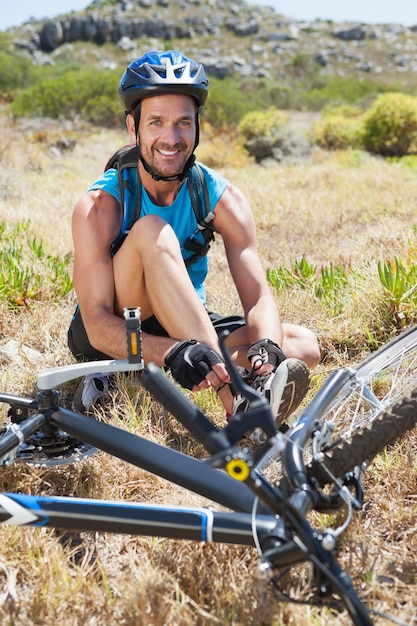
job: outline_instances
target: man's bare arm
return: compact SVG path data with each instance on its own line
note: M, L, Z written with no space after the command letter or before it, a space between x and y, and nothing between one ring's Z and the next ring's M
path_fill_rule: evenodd
M280 344L282 343L282 326L277 306L266 279L266 275L257 252L256 228L252 212L249 203L243 194L230 184L222 197L216 209L215 227L223 239L230 270L233 279L242 304L247 326L248 342L251 343L257 339L267 337Z

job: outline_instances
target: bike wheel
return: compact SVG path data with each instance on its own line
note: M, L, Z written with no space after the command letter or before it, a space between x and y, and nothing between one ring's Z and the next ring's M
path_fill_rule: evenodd
M320 485L331 481L330 476L343 477L345 473L366 461L370 461L387 446L391 444L417 424L417 345L417 325L389 342L358 365L351 368L352 378L335 397L323 419L330 423L333 429L331 440L321 449L325 456L324 462L312 461L309 465L311 474L318 478Z
M330 481L330 475L337 477L342 477L356 466L360 466L364 462L370 463L376 455L387 446L395 443L395 441L417 425L417 388L410 395L405 397L388 411L385 411L364 428L345 439L340 439L325 451L323 463L313 460L308 471L322 486Z

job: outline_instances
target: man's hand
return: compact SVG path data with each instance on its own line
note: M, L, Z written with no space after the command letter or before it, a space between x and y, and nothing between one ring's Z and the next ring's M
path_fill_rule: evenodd
M173 376L175 381L185 388L194 391L212 386L215 387L222 383L229 381L229 376L223 362L217 353L208 346L195 340L186 340L175 345L168 354L165 359L165 365L169 367Z
M266 373L269 371L273 371L277 368L279 364L287 358L279 346L271 340L265 338L252 343L249 347L247 357L255 371L261 373Z

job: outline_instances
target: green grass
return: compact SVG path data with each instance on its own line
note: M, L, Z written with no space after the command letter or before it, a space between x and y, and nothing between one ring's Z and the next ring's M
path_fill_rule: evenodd
M62 256L46 253L42 242L30 233L30 222L16 224L12 226L4 221L0 224L0 235L2 242L2 247L0 251L0 299L11 307L29 306L32 301L47 302L55 302L65 298L72 289L71 258L69 254Z

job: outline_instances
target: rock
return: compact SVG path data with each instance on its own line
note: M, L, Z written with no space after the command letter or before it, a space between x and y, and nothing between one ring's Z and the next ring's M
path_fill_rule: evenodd
M43 357L43 355L38 351L21 344L15 340L9 340L4 346L0 347L0 354L7 357L10 362L23 366L28 364L36 364L40 362Z
M209 75L222 79L234 72L242 76L272 77L285 74L285 68L290 66L295 56L314 59L317 65L340 76L364 72L376 74L387 70L393 73L413 73L417 71L417 62L410 55L417 45L417 24L409 28L398 24L345 24L337 26L324 20L300 21L280 17L272 7L254 6L242 0L137 0L122 0L110 6L105 0L93 0L87 10L52 20L24 25L15 40L14 45L38 64L47 64L57 51L78 41L97 43L97 55L99 66L108 68L117 66L121 59L110 59L108 51L100 57L100 45L110 41L129 56L143 53L146 48L165 48L176 40L190 40L185 47L191 55L203 61ZM206 56L199 49L199 38L214 42L212 53ZM242 57L242 63L236 63L232 57L233 53ZM367 47L374 41L371 53L367 55ZM230 47L232 37L236 37L236 46ZM229 32L229 37L221 37L226 28ZM388 50L395 50L395 55L389 55ZM222 42L228 42L226 50Z
M357 41L364 40L367 35L367 31L366 27L360 25L345 29L333 31L333 35L336 37L344 40Z

